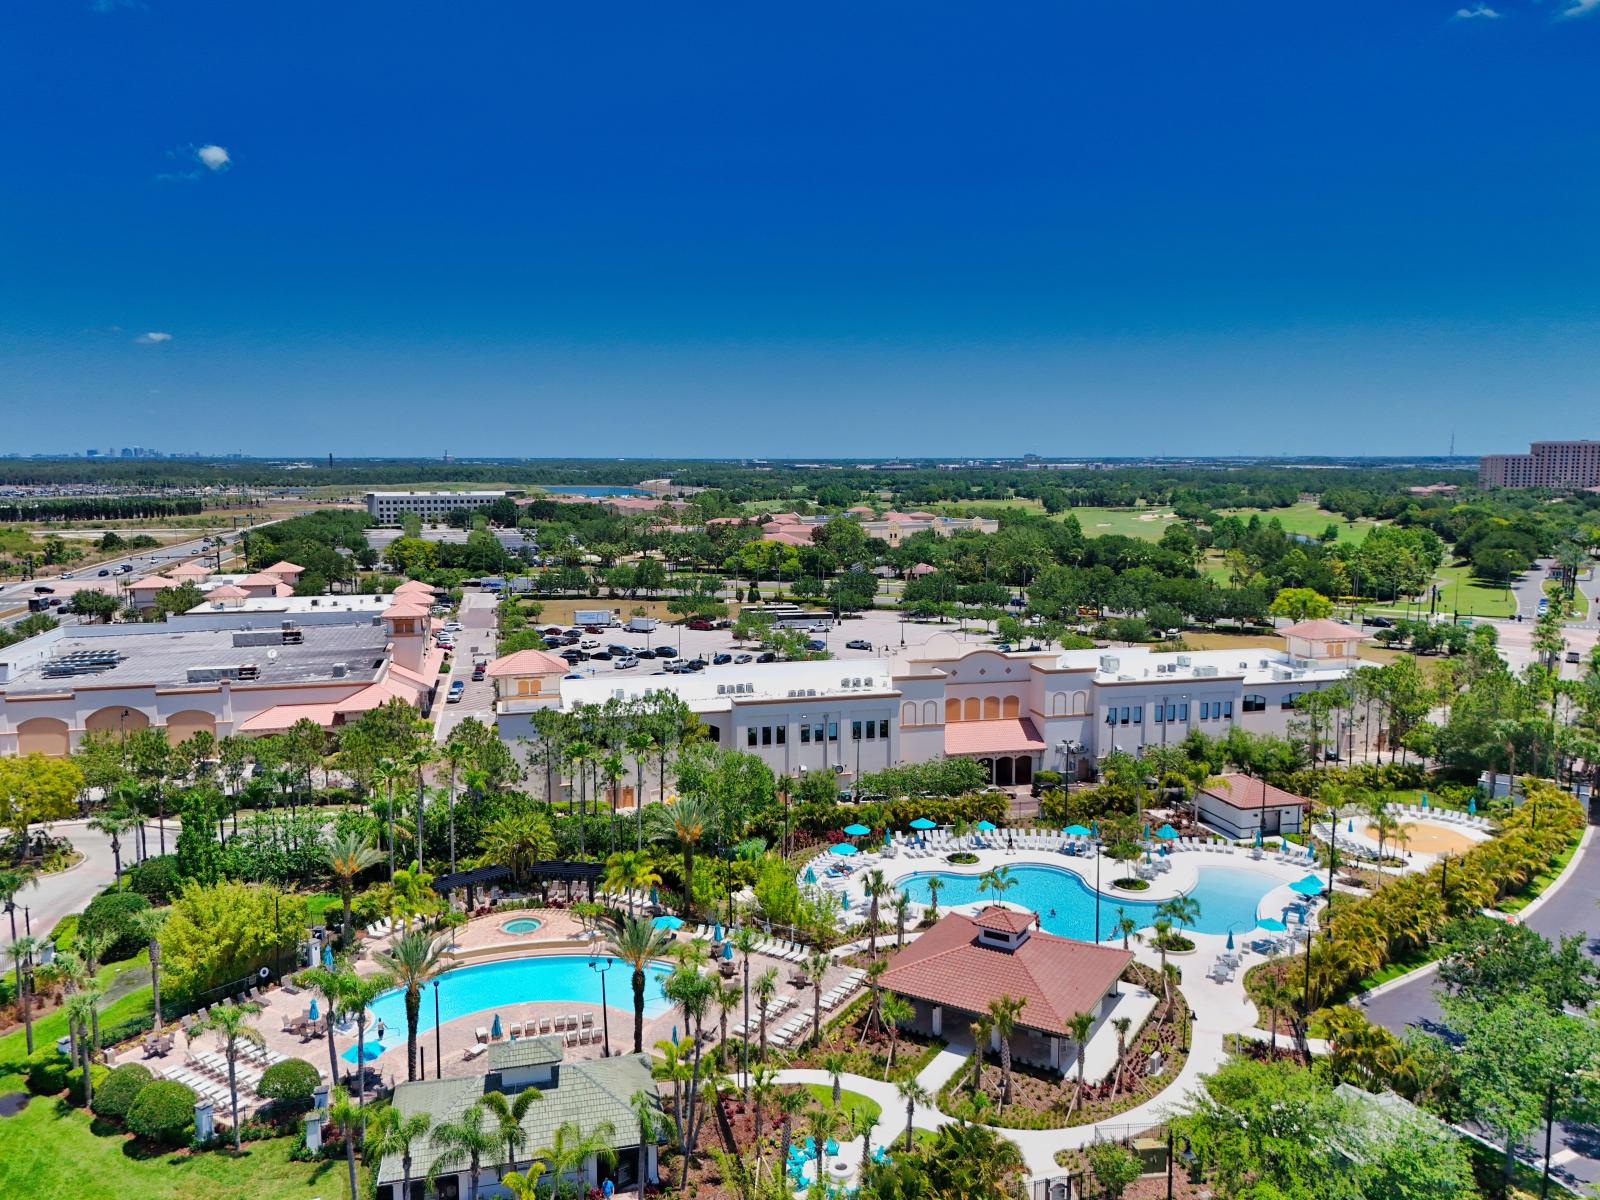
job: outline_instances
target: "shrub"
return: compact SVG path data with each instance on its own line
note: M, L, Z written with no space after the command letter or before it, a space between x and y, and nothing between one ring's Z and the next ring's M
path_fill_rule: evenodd
M81 914L73 913L64 917L58 922L49 935L49 940L60 950L71 949L79 926Z
M180 1145L187 1141L194 1115L195 1093L186 1086L171 1080L159 1079L151 1082L141 1090L128 1111L127 1128L136 1135L169 1145Z
M1093 1144L1085 1152L1088 1165L1104 1195L1112 1200L1117 1200L1141 1174L1142 1165L1137 1155L1119 1142L1106 1141Z
M26 1061L27 1069L27 1086L30 1091L40 1095L56 1095L66 1088L68 1074L72 1066L67 1058L57 1053L53 1047L36 1050Z
M112 1070L103 1083L97 1083L92 1109L98 1116L121 1122L125 1119L137 1096L154 1077L149 1069L138 1063L126 1063Z
M137 913L148 910L152 905L146 897L136 892L122 891L107 891L95 897L84 910L79 925L79 932L109 938L109 943L101 957L101 961L110 962L132 957L144 944L134 928L134 920Z
M183 882L179 874L175 855L163 855L148 858L128 868L124 873L128 889L143 896L153 904L160 906L168 903L181 891Z
M285 1105L297 1108L310 1107L314 1092L320 1082L320 1074L312 1064L303 1060L290 1058L273 1064L263 1072L257 1091L263 1097Z
M66 1082L68 1096L72 1103L81 1105L84 1101L83 1072L81 1068L75 1068L68 1072ZM96 1093L109 1073L109 1068L95 1062L91 1068Z

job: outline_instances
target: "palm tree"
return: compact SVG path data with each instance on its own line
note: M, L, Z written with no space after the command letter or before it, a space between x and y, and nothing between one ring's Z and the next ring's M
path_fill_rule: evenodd
M1001 1056L1002 1076L1002 1106L1010 1103L1012 1091L1012 1059L1010 1039L1015 1029L1017 1020L1024 1006L1024 1001L1007 995L1003 995L990 1001L987 1010L993 1032L998 1037Z
M924 883L929 893L930 913L933 920L938 921L938 895L944 884L942 877L936 874L928 877Z
M642 1042L644 1018L645 972L647 966L663 957L667 952L669 941L666 931L655 928L651 922L634 917L620 923L612 923L608 937L608 949L611 954L630 966L632 974L632 989L634 1013L633 1044L635 1054L642 1052Z
M852 1138L859 1137L862 1142L861 1172L866 1172L870 1159L870 1136L879 1119L879 1114L871 1108L859 1107L850 1116L849 1132Z
M350 1194L350 1200L354 1200L358 1197L355 1148L356 1132L362 1121L362 1109L352 1102L347 1090L336 1084L330 1093L328 1106L325 1112L327 1120L340 1128L346 1156Z
M915 1078L896 1082L896 1091L899 1098L905 1106L906 1116L906 1141L905 1146L908 1153L913 1148L913 1121L915 1108L919 1105L927 1106L932 1102L930 1094Z
M1125 1016L1119 1016L1112 1019L1112 1023L1117 1035L1118 1042L1115 1075L1113 1086L1113 1097L1119 1092L1123 1065L1126 1053L1126 1041L1127 1035L1131 1028L1131 1019Z
M165 923L167 909L145 909L134 914L131 925L136 935L146 942L152 993L154 1032L160 1034L162 1027L161 995L160 984L161 958L160 934Z
M370 844L365 836L352 830L341 833L336 831L331 834L325 851L327 864L341 897L343 913L342 936L346 946L351 942L352 900L355 889L355 878L383 860L382 852Z
M434 745L430 742L417 745L404 756L402 763L407 773L414 774L416 790L416 856L420 868L424 860L424 837L425 769L438 759Z
M896 922L896 943L897 949L904 948L907 923L910 917L912 902L909 895L902 891L897 894L893 903Z
M515 1166L516 1152L525 1144L527 1136L522 1124L523 1118L533 1103L543 1100L543 1094L536 1087L530 1087L509 1098L504 1092L490 1091L484 1093L482 1103L496 1120L499 1134L505 1145L505 1167L500 1173L502 1180Z
M768 968L757 980L755 985L760 1021L760 1061L766 1063L768 1051L767 1040L767 1013L777 986L778 976L776 968Z
M753 1110L753 1129L751 1146L755 1154L759 1157L762 1151L762 1140L764 1108L771 1101L776 1089L776 1069L766 1064L760 1064L752 1071L749 1092L751 1105Z
M357 1029L358 1064L357 1095L358 1103L364 1106L365 1090L364 1086L365 1072L364 1048L366 1044L365 1033L370 1005L382 994L392 986L392 980L385 974L357 975L352 972L347 974L347 980L339 995L339 1011L355 1018Z
M752 928L741 928L733 934L732 940L734 947L742 954L742 967L744 1002L743 1014L746 1031L745 1049L741 1061L748 1062L748 1031L750 1020L750 961L760 942L759 936Z
M120 890L122 883L121 879L120 842L121 835L131 830L137 823L137 819L128 808L120 804L115 804L87 822L88 827L108 836L114 859L114 867L116 886Z
M713 823L714 814L709 804L695 797L681 797L667 807L674 839L683 855L683 904L685 916L693 912L694 901L693 876L695 855L700 843Z
M65 1005L69 1022L77 1028L87 1030L95 1019L96 1006L101 994L97 989L88 989L70 994ZM93 1091L91 1064L93 1060L93 1050L89 1038L83 1037L78 1040L78 1049L81 1059L84 1081L86 1106L92 1109Z
M1280 971L1265 971L1255 988L1258 1004L1266 1009L1269 1015L1270 1049L1275 1056L1278 1018L1279 1013L1286 1009L1292 1009L1297 994Z
M12 950L18 969L17 1007L24 1023L26 1043L31 1054L33 1041L31 999L32 982L30 977L33 958L43 944L42 939L24 935L13 943Z
M990 1038L991 1025L987 1016L978 1016L969 1026L969 1032L974 1044L974 1053L972 1057L972 1072L970 1078L970 1092L975 1098L981 1089L983 1062L986 1044Z
M840 1107L842 1096L842 1075L848 1071L850 1066L850 1057L842 1051L831 1051L821 1058L820 1069L831 1078L832 1090L832 1103L835 1108Z
M792 1135L794 1118L806 1109L810 1101L810 1093L802 1088L791 1090L780 1090L775 1097L775 1103L781 1116L781 1143L778 1156L780 1163L786 1162L793 1139Z
M648 855L639 850L624 850L611 855L606 861L605 887L611 891L629 891L629 916L635 915L635 905L632 893L657 885L661 882L661 876L653 868Z
M21 956L15 951L18 939L16 895L25 887L38 884L35 871L30 866L20 865L9 869L0 870L0 904L3 904L10 917L12 944L12 954L15 968L17 992L21 995L23 983ZM28 1049L32 1053L31 1025L28 1036Z
M645 762L653 742L648 730L635 726L625 735L623 746L634 759L636 772L636 790L634 801L636 824L636 850L642 852L642 823Z
M820 1026L822 1007L821 1001L822 987L826 971L831 962L831 956L824 950L818 949L813 951L806 961L806 969L811 981L813 992L812 1021L812 1045L820 1044Z
M429 1172L429 1180L436 1185L437 1177L450 1167L458 1168L465 1162L469 1173L469 1200L477 1200L482 1158L496 1153L502 1143L498 1129L490 1126L487 1110L481 1101L467 1106L456 1121L436 1124L430 1134L430 1142L439 1152Z
M1117 918L1112 927L1113 936L1120 936L1122 943L1122 949L1129 950L1129 937L1139 929L1137 921L1126 913L1125 909L1119 906L1116 910Z
M409 1198L413 1145L428 1132L433 1122L429 1113L419 1112L404 1117L392 1106L383 1110L374 1132L369 1135L367 1149L375 1161L392 1154L400 1155L402 1167L402 1180L397 1197Z
M1167 955L1171 930L1171 921L1163 916L1158 916L1153 923L1153 938L1159 954L1160 966L1160 972L1164 981L1166 977ZM1170 1001L1170 992L1166 998Z
M341 999L354 972L317 967L306 971L298 978L301 984L316 993L321 1002L325 1017L326 1039L330 1065L330 1078L336 1080L339 1074L334 1037L335 1018L340 1007Z
M864 890L869 900L868 923L867 921L869 955L874 959L877 955L876 938L879 916L881 898L889 892L890 886L881 868L873 868L867 873L864 883Z
M550 1146L539 1149L535 1156L548 1163L553 1180L553 1190L559 1191L562 1182L567 1176L580 1172L589 1157L608 1161L614 1158L616 1130L610 1121L602 1121L586 1134L576 1122L569 1121L557 1126Z
M993 891L997 900L1003 899L1004 893L1021 881L1014 878L1010 866L1002 866L986 870L979 876L978 891Z
M375 773L377 780L382 782L386 789L386 800L388 872L391 883L396 869L394 786L395 782L404 777L405 770L392 759L386 757L379 760Z
M639 1126L637 1177L641 1195L644 1191L647 1179L647 1147L654 1145L661 1139L663 1115L658 1097L640 1089L634 1092L630 1098L630 1104Z
M837 1108L819 1106L807 1112L806 1129L816 1144L819 1178L826 1164L826 1145L838 1128L841 1115Z
M890 1044L885 1073L885 1080L893 1070L898 1036L901 1024L915 1018L915 1010L909 1001L893 993L886 993L881 1004L881 1018L890 1036Z
M242 1043L264 1048L265 1040L262 1034L249 1022L249 1018L261 1011L261 1005L253 1003L214 1006L202 1024L202 1028L217 1032L222 1043L223 1052L228 1064L234 1148L237 1153L241 1145L241 1132L238 1107L237 1061Z
M1078 1071L1078 1091L1081 1096L1084 1083L1087 1041L1094 1022L1093 1014L1086 1012L1077 1012L1067 1020L1075 1042Z
M1157 914L1165 917L1179 927L1192 926L1201 916L1201 905L1192 896L1185 894L1172 897L1158 906Z
M719 1022L719 1041L725 1048L728 1044L728 1018L730 1013L736 1010L741 1000L741 990L737 984L731 984L719 988L717 997Z
M422 992L428 982L443 971L448 937L435 937L419 929L408 930L394 940L388 951L378 953L375 958L394 984L404 989L408 1044L408 1081L416 1080L417 1038Z

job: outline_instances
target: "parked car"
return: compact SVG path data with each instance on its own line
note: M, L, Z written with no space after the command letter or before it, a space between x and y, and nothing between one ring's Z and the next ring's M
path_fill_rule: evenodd
M1579 652L1575 650L1567 650L1565 657L1565 661L1570 664L1578 664L1581 660Z
M447 703L459 703L463 696L465 687L464 682L459 679L451 683L446 699Z
M596 650L588 654L589 660L596 660L609 661L613 658L613 654L607 650Z
M37 594L49 594L53 593L54 589L52 586L44 585L36 585L32 590Z
M591 651L599 649L601 644L598 639L590 637L583 637L578 644L580 649L587 651Z
M75 578L75 572L65 572L60 576L64 580L69 580Z
M688 660L683 664L689 671L701 671L707 668L707 662L703 659L698 657L693 659Z
M735 655L733 660L736 665L741 665L750 663L754 660L754 656L749 653L740 653Z
M677 657L677 652L675 648L671 646L664 646L655 648L654 657L661 659L673 659Z
M758 663L771 663L777 661L777 657L774 652L766 651L757 656L755 661Z
M854 639L846 642L846 648L854 650L860 650L871 651L873 647L872 643L863 639Z
M1391 619L1381 616L1371 616L1363 618L1365 624L1370 627L1379 628L1391 628L1395 625Z
M805 648L809 651L822 651L826 649L826 644L823 640L817 639L809 639L805 644Z
M451 621L442 626L443 631L452 633L456 632L460 632L464 630L464 626L458 621Z
M473 666L472 677L473 681L480 681L484 679L486 674L486 663L482 661L476 661Z
M733 656L728 652L714 654L711 660L713 665L725 665L732 662Z
M614 657L623 657L630 656L634 653L630 647L618 644L610 644L605 647Z
M714 627L712 622L705 618L694 618L687 623L687 628L691 630L702 631L711 631Z
M638 666L640 660L636 657L632 655L617 657L613 663L613 669L631 669Z

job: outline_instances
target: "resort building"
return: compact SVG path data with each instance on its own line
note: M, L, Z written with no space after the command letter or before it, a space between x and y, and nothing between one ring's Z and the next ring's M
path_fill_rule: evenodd
M887 765L949 757L973 757L997 786L1029 785L1040 768L1060 771L1076 781L1090 779L1099 761L1117 748L1137 756L1147 746L1180 741L1193 729L1220 736L1233 726L1257 733L1286 734L1300 696L1344 679L1356 665L1357 631L1332 621L1308 621L1285 629L1285 651L1247 649L1164 654L1147 648L1019 653L980 648L952 657L914 658L898 672L884 659L729 665L691 674L569 680L564 660L531 650L495 662L488 671L496 686L496 720L503 739L533 738L533 711L640 698L658 689L675 693L708 725L715 743L760 755L779 774L831 769L844 786Z
M1219 777L1219 781L1201 789L1197 798L1198 819L1209 827L1234 839L1252 838L1259 831L1264 837L1285 834L1297 835L1303 831L1308 800L1268 784L1263 780L1238 773L1229 773Z
M486 507L512 494L504 491L428 492L421 491L366 492L365 500L369 516L380 525L397 525L404 514L414 513L427 523L441 521L450 511Z
M1488 455L1479 459L1479 483L1487 487L1522 488L1587 488L1600 486L1600 440L1562 440L1531 443L1529 453Z
M263 605L303 604L303 609L215 611L206 606L161 624L63 625L0 651L0 755L38 753L61 757L75 749L86 733L162 727L174 745L201 730L217 735L279 733L304 718L331 729L395 698L426 711L431 704L443 652L432 645L427 605L403 589L380 609L376 602L318 611L310 602L355 599L326 597L263 601Z
M610 1180L617 1189L633 1189L639 1185L641 1126L635 1104L636 1095L660 1114L660 1098L648 1055L630 1055L565 1063L559 1038L535 1037L491 1044L486 1054L487 1074L398 1083L391 1101L402 1118L426 1113L432 1128L459 1121L464 1110L492 1091L511 1096L536 1086L542 1098L529 1106L521 1121L522 1135L512 1168L522 1174L555 1140L559 1126L575 1123L582 1138L609 1126L615 1158L609 1170L593 1154L566 1178L587 1192ZM412 1143L410 1164L411 1194L403 1198L399 1194L405 1168L400 1154L386 1155L378 1166L375 1179L377 1200L421 1200L429 1189L425 1181L433 1175L438 1200L462 1200L470 1194L500 1195L499 1173L505 1161L502 1153L484 1156L475 1189L464 1158L455 1170L437 1167L439 1150L426 1135ZM656 1142L643 1145L645 1183L658 1183ZM666 1122L658 1117L654 1124L663 1129Z
M970 916L951 912L897 953L881 980L881 987L911 1000L916 1011L915 1025L937 1037L965 1032L1001 995L1023 1000L1012 1051L1021 1060L1066 1073L1077 1057L1070 1022L1078 1013L1089 1013L1099 1028L1115 1009L1119 981L1135 957L1130 951L1057 936L1038 929L1035 913L994 904Z

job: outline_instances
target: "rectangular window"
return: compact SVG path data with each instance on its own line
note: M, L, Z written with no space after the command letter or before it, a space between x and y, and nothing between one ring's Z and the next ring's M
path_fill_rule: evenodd
M862 721L856 720L851 722L851 731L852 741L861 741L863 737Z
M1117 721L1117 710L1114 706L1107 709L1106 718L1106 724L1111 725L1115 725Z
M781 725L776 727L776 744L781 746L786 744L787 725Z
M752 726L747 728L747 746L753 747L757 745L757 741L758 735L756 727Z
M761 740L763 746L768 746L772 745L773 734L772 727L768 726L762 726L762 736Z
M1233 700L1228 700L1223 702L1223 714L1226 719L1232 719L1233 715Z
M800 725L800 740L802 744L810 744L812 731L811 726L807 724Z
M1186 702L1181 702L1178 706L1178 720L1186 722L1189 718L1189 704Z
M816 742L821 743L825 740L825 726L822 724L818 724L813 727L813 737Z
M1132 722L1135 724L1142 724L1143 705L1133 706Z
M889 719L881 719L878 723L879 733L880 738L886 740L889 738Z
M839 735L839 728L837 722L830 721L828 724L828 741L837 743Z
M875 721L869 720L865 723L865 735L867 740L876 740L877 724Z
M1129 707L1124 706L1119 709L1119 723L1123 725L1129 724L1131 715Z
M1153 706L1152 715L1153 723L1164 723L1164 707L1160 704Z

